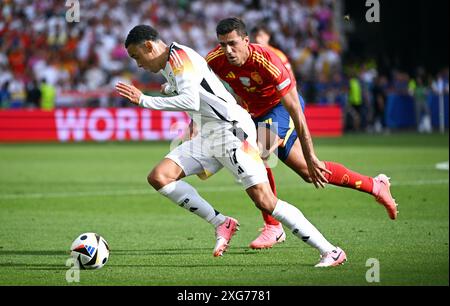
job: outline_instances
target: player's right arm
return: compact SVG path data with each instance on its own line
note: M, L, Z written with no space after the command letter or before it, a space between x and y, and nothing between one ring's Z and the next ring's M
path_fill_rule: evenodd
M121 96L128 99L132 103L141 107L155 110L176 111L198 111L200 107L200 99L198 91L193 88L186 87L179 95L168 97L154 97L145 95L137 88L131 85L119 82L116 86L116 89Z
M171 52L169 61L171 71L169 72L174 74L176 88L174 88L176 95L168 97L154 97L145 95L138 89L134 86L122 83L117 83L116 88L120 95L128 99L134 104L147 108L155 110L176 111L199 111L200 105L199 85L197 83L197 74L191 60L185 51L180 48L174 49ZM163 89L167 88L165 84Z
M293 75L289 71L278 56L273 56L269 53L267 55L268 59L263 62L266 69L262 69L265 73L266 78L273 84L281 97L281 101L292 119L297 133L308 168L311 179L316 188L324 187L328 182L323 173L330 173L330 171L326 169L323 163L319 160L315 154L311 136L300 103L296 86L296 81Z
M284 106L289 113L294 123L298 137L300 141L302 150L306 161L311 179L316 188L324 187L328 182L323 172L331 174L330 172L317 157L315 153L311 135L304 115L298 99L298 93L296 88L294 85L291 90L284 95L281 100Z

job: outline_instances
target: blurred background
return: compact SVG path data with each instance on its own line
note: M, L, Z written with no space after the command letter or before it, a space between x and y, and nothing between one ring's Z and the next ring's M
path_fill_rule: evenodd
M338 136L345 132L388 133L394 130L413 130L423 133L448 130L448 0L421 1L387 0L371 1L379 3L379 22L367 22L366 15L373 5L366 6L366 0L246 0L240 1L190 0L82 0L78 1L46 0L35 1L19 0L2 0L0 4L0 108L0 136L13 129L21 117L43 116L42 111L49 112L85 108L132 108L114 92L114 86L119 80L133 83L149 94L157 94L162 77L141 71L128 56L124 47L125 38L131 28L142 23L155 26L167 43L174 41L191 47L204 56L216 45L215 27L219 20L232 16L238 16L246 22L249 32L255 26L262 24L272 32L271 44L285 53L289 58L298 82L299 90L307 101L307 108L316 110L310 118L320 116L323 110L334 108L338 117ZM72 22L66 18L71 9L79 9L79 19ZM73 113L54 113L57 118L61 114L66 124ZM101 130L108 126L108 122L91 124ZM9 136L9 141L25 136ZM326 117L318 125L327 125ZM142 115L137 124L142 128ZM150 117L159 115L150 112Z

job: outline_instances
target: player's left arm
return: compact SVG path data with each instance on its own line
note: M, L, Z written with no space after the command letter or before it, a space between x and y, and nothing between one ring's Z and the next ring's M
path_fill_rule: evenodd
M312 138L308 128L304 114L301 107L296 86L292 86L292 89L287 92L281 99L282 103L289 113L294 123L295 127L308 168L311 179L316 188L324 187L329 182L325 177L324 172L331 174L329 170L324 167L322 162L317 157L315 153Z

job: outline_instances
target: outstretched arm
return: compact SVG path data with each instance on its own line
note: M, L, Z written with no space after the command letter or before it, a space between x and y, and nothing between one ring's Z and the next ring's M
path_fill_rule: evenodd
M126 84L119 82L120 83L116 84L116 89L121 96L127 99L132 103L138 105L139 105L139 101L142 94L142 92L137 88L131 85Z
M119 82L116 86L116 89L121 96L128 99L132 103L139 106L155 110L178 111L198 111L200 107L200 102L199 93L193 88L186 88L178 95L171 97L153 97L144 95L139 89L133 86Z
M296 130L308 168L311 179L316 188L324 187L328 182L323 172L331 174L331 173L317 157L315 154L312 139L302 110L298 98L297 90L294 86L282 99L282 103L288 111L294 123Z

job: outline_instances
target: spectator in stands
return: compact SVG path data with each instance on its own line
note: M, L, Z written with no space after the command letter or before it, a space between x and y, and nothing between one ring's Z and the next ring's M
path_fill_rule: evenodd
M448 67L446 68L441 70L434 81L433 80L432 86L433 92L438 95L448 95L449 93L449 69Z
M329 89L328 96L329 103L334 103L338 104L341 108L343 110L345 110L345 106L347 102L347 97L348 85L342 73L338 72L337 72L333 74L332 79L329 85Z
M56 91L56 89L52 84L48 83L44 78L41 82L40 90L41 92L41 103L40 105L42 110L44 110L49 111L54 109L55 107Z
M9 108L9 106L11 99L11 95L9 91L9 87L10 81L6 81L0 88L0 108Z
M386 77L381 75L375 78L371 93L372 93L372 100L374 112L374 119L373 128L376 133L380 133L384 131L386 126L385 117L385 109L387 98L387 94L386 90L388 85L388 81Z
M8 90L9 90L11 97L10 101L9 108L20 108L24 106L24 105L26 94L24 82L21 78L15 77L10 82Z
M40 87L37 81L33 80L27 84L26 93L26 105L31 108L39 108L42 95L41 92Z
M341 58L342 47L341 40L342 33L337 26L334 0L258 0L231 1L215 0L165 0L83 0L81 7L82 17L80 23L67 23L64 17L67 10L64 1L56 0L32 1L12 1L0 1L0 89L9 80L8 90L3 89L4 101L10 107L12 97L16 106L25 105L27 84L34 78L39 81L44 78L59 91L78 91L83 98L85 93L94 89L104 91L103 96L108 96L113 89L110 85L112 79L117 78L131 79L144 88L151 89L150 83L159 81L155 76L142 73L124 59L129 57L121 43L133 24L159 24L163 39L188 45L204 56L217 43L214 28L218 21L229 16L241 16L250 27L263 23L273 33L278 33L271 43L283 49L291 62L292 68L307 101L314 103L320 101L331 103L337 96L340 103L345 103L345 93L336 95L336 91L345 92L350 82L343 80L341 89L337 90L335 76L342 75ZM359 65L364 69L358 71L359 80L362 87L363 101L370 101L370 87L364 86L374 77L372 65ZM402 95L408 93L404 74L396 75L394 86L400 85ZM444 92L448 90L448 68L446 76L442 77ZM77 99L78 105L87 105L82 101ZM434 89L440 88L435 81Z
M401 95L408 95L409 93L409 78L408 74L405 73L397 70L394 70L393 75L393 82L392 86L395 90L396 94Z
M312 86L322 71L330 68L329 62L336 60L335 46L339 44L339 33L334 29L333 1L326 0L306 1L289 0L257 1L246 0L241 2L212 0L207 2L203 0L182 1L174 0L163 1L157 0L127 1L83 0L82 11L83 21L78 23L67 23L64 17L67 10L63 2L56 0L44 1L14 1L0 2L0 65L6 65L6 68L0 67L0 87L5 82L4 78L12 74L24 84L35 78L39 80L44 78L59 90L77 90L82 91L102 88L108 86L111 79L117 75L126 76L126 71L131 71L135 81L155 81L128 67L122 59L127 53L119 42L124 40L131 24L145 23L153 24L157 23L162 27L161 34L165 39L189 45L204 55L217 43L213 29L218 21L230 15L241 16L252 26L263 22L271 30L278 33L276 44L286 50L288 57L301 63L300 68L296 67L297 77L302 85L304 79L299 77L302 72ZM317 65L308 57L310 45L316 46L316 58L320 59ZM319 70L317 74L309 73L308 69ZM20 89L20 83L15 83L13 88ZM18 102L25 103L25 94ZM324 46L320 53L317 46ZM30 69L33 75L27 75ZM302 55L299 50L305 51Z
M349 81L349 91L348 102L349 104L348 113L352 119L352 128L356 131L360 131L361 129L363 99L361 82L355 74L353 74Z
M418 76L416 79L413 93L413 97L415 102L415 107L417 130L422 133L424 132L429 133L433 132L432 131L431 118L431 113L427 103L429 93L429 89L425 81L423 76Z

